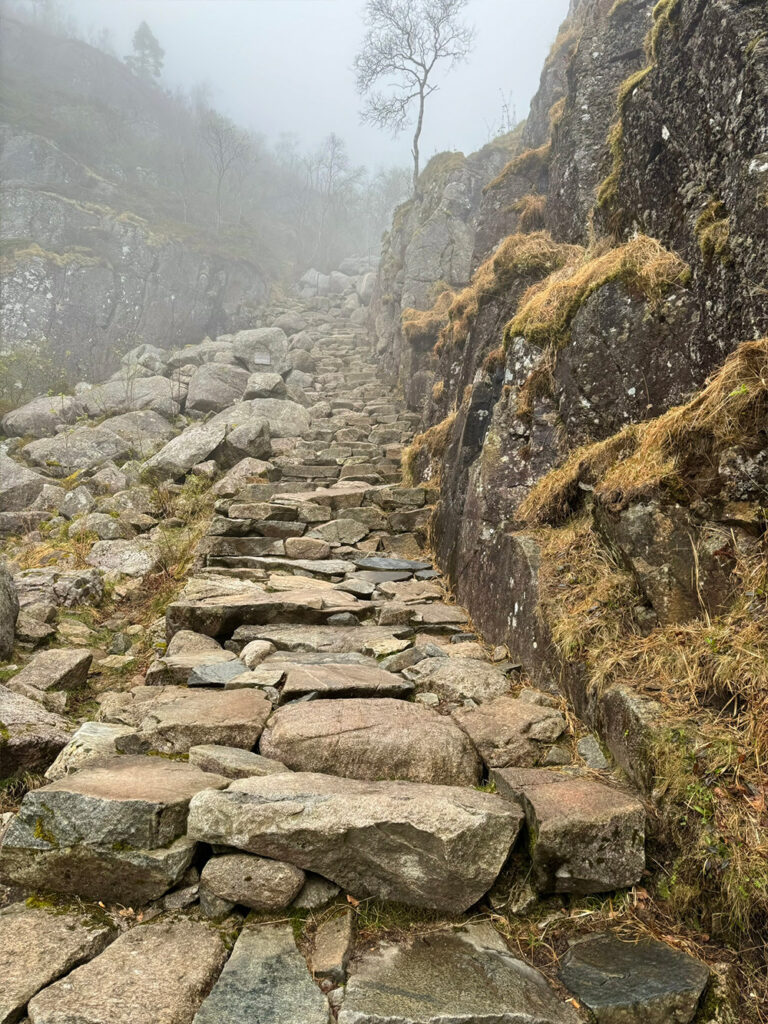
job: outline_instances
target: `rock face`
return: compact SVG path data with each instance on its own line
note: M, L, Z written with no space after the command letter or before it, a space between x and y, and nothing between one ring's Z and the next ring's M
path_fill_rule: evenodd
M39 994L30 1002L29 1015L33 1024L65 1024L75 1020L84 1024L157 1024L161 1021L171 1024L189 1024L210 989L226 960L226 946L218 931L202 923L170 917L158 920L125 933L98 957ZM125 964L131 964L133 969L126 972Z
M516 806L470 789L402 783L363 782L310 773L235 781L226 793L204 792L195 797L190 808L189 835L207 842L224 844L288 862L331 879L351 893L453 911L469 908L489 888L501 869L519 830L522 814Z
M374 953L367 954L353 969L339 1016L339 1024L400 1024L404 1022L423 1024L441 1024L447 1021L464 1024L487 1020L505 1024L576 1024L579 1018L573 1008L561 1001L540 973L510 955L493 929L471 926L458 933L437 933L406 945L385 945Z
M42 772L50 765L67 742L70 732L69 723L60 715L44 710L41 704L0 685L0 778L13 779L27 772Z
M318 771L350 778L373 780L397 779L451 786L476 784L480 776L479 760L471 744L449 719L418 705L394 699L366 698L360 699L323 701L298 704L278 710L269 721L260 742L261 752L297 771Z

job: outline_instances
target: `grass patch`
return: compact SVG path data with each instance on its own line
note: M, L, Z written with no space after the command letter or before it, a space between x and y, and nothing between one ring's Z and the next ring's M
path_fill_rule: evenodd
M565 265L583 252L581 247L554 242L550 235L544 231L531 234L516 233L507 237L492 256L481 265L475 273L470 284L457 295L448 310L448 322L442 331L436 349L438 354L446 347L457 349L463 346L478 315L482 305L494 296L505 293L521 278L545 275Z
M423 311L412 308L408 308L403 311L401 317L402 332L410 345L435 345L441 331L448 322L448 312L456 294L451 290L445 290L438 297L433 307L429 310Z
M648 55L654 62L658 59L661 40L665 34L674 29L680 9L681 0L658 0L652 12L653 23L646 40L646 51Z
M597 205L599 209L606 209L614 205L618 195L618 189L623 161L623 120L627 106L636 89L644 80L653 68L651 64L629 76L620 86L617 96L617 119L610 130L607 141L611 162L611 169L608 175L599 186L597 192Z
M401 463L403 475L403 479L407 486L414 486L417 473L417 463L426 456L432 464L438 464L435 470L435 476L430 478L431 482L439 484L439 463L447 448L457 415L455 410L438 424L416 436L411 444L403 451Z
M570 247L576 258L540 283L533 285L523 297L515 317L506 325L505 344L520 334L530 342L556 350L568 343L572 320L585 301L599 288L613 280L620 280L653 303L659 303L672 288L686 284L690 276L689 266L674 253L667 250L656 240L641 234L623 245L603 252L586 252L580 247Z
M518 230L522 233L545 231L546 223L547 196L538 194L527 194L512 204L512 209L518 213Z

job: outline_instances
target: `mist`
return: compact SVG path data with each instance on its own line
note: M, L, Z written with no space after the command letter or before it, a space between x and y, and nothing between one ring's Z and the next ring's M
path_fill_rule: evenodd
M363 0L69 0L66 11L80 26L84 36L95 40L106 27L118 56L129 53L132 35L140 22L146 19L165 51L164 84L188 89L202 82L209 86L212 104L248 130L262 133L273 140L287 132L312 145L333 131L344 139L354 162L372 165L408 164L409 155L408 131L397 137L361 125L351 62L363 36ZM424 157L446 150L474 151L496 135L506 116L524 118L538 82L542 64L568 8L568 0L470 0L465 18L476 27L475 44L468 60L446 75L438 73L439 90L430 98L423 142Z

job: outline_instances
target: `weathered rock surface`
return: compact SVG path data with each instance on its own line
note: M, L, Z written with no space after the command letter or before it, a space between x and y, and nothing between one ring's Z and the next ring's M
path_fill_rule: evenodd
M48 782L54 782L66 775L79 771L93 763L112 758L121 753L138 752L141 744L134 729L128 726L88 721L81 725L44 774Z
M10 680L14 684L22 684L44 691L55 689L66 690L73 690L85 683L93 657L90 652L67 649L49 649L39 653L18 673Z
M189 762L204 771L216 774L232 779L236 779L278 774L288 771L287 767L282 763L244 749L213 744L194 746L189 749Z
M473 1024L484 1021L500 1024L577 1024L579 1018L573 1009L559 998L541 974L509 953L497 933L488 927L468 926L463 931L434 933L428 937L401 944L385 944L374 952L366 954L352 970L339 1016L339 1024Z
M46 481L44 477L30 469L21 465L6 455L4 451L0 451L0 512L27 510L42 491Z
M75 968L101 953L115 936L114 928L107 923L93 920L83 914L59 909L47 910L16 903L0 911L0 1023L9 1024L21 1018L29 1001L35 994Z
M336 984L341 984L345 981L347 965L354 945L354 916L351 907L346 907L336 916L320 923L315 933L310 962L313 976L317 979L327 979Z
M482 702L504 695L509 691L509 681L503 672L486 662L473 659L426 658L407 671L407 676L416 684L417 688L433 691L450 700L459 700L470 699Z
M245 1024L258 1021L273 1024L329 1024L329 1009L327 1000L313 982L302 956L297 950L290 924L248 924L239 935L231 955L212 991L195 1017L194 1024Z
M362 698L300 703L280 708L270 719L261 738L260 749L264 755L281 761L294 771L313 771L366 780L396 779L447 786L472 785L480 780L480 763L473 746L449 718L416 704L388 698Z
M45 710L39 703L0 685L0 778L13 779L26 772L42 772L51 764L68 741L71 730L69 723L59 715Z
M135 928L122 935L98 957L39 994L30 1003L29 1014L33 1024L132 1024L189 1024L215 981L226 959L226 947L222 937L216 929L200 922L170 917L151 922L144 927Z
M493 770L492 775L499 792L506 799L519 801L525 810L528 825L534 884L540 891L584 894L609 891L633 885L639 880L645 867L645 812L640 799L588 779L574 778L555 772L508 768Z
M364 782L311 773L300 773L237 781L224 793L212 791L199 794L192 800L187 832L195 839L226 845L282 860L330 879L356 896L371 896L451 911L465 910L480 898L494 881L508 855L522 822L522 811L495 796L457 787L428 786L404 782Z
M18 596L12 576L4 563L0 561L0 661L10 660L12 652L15 629L20 608Z
M114 701L102 705L101 720L132 726L138 731L147 747L167 753L185 753L193 746L214 743L250 750L255 746L271 711L271 703L260 693L251 689L240 689L223 692L190 691L175 687L147 687L143 693L135 690L117 696Z
M489 767L498 768L514 765L531 767L539 761L549 747L565 730L565 721L562 715L555 709L533 705L508 696L503 696L475 708L459 708L452 716L456 722L468 735Z
M651 939L643 938L635 942L624 941L615 934L605 932L574 943L564 958L560 972L561 981L592 1011L598 1024L690 1024L694 1017L700 998L709 978L709 971L705 965L679 950Z
M288 906L301 890L305 881L305 873L294 865L244 853L212 857L206 864L201 874L201 884L213 893L218 898L259 911L276 911Z
M405 697L413 691L415 685L399 675L368 665L353 665L330 662L308 665L294 665L288 668L281 696L283 702L311 694L321 697L347 698L362 697Z

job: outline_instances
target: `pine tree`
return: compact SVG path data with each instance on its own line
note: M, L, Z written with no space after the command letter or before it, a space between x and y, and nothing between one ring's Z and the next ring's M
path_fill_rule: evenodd
M134 53L125 57L125 64L139 77L151 80L160 76L163 65L164 51L146 22L142 21L134 34L132 43Z

